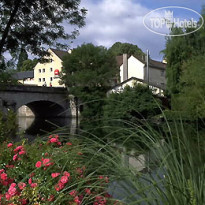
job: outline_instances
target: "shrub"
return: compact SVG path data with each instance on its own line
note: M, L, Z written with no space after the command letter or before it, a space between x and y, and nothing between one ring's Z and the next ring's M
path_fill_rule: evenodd
M5 116L0 110L0 142L2 142L7 139L11 137L12 137L12 135L16 132L17 126L16 119L16 115L13 111L9 110L7 115Z
M31 144L28 144L24 141L17 144L9 143L4 142L0 147L0 162L1 166L0 171L0 204L52 204L71 204L75 205L82 204L92 204L96 205L101 204L115 204L106 191L108 180L107 176L99 175L90 175L89 168L85 166L83 158L84 158L83 148L78 142L72 142L62 143L60 140L58 135L51 135L47 141L37 141Z

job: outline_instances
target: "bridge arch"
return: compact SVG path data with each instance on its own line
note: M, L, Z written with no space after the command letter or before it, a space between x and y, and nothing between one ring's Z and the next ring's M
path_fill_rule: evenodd
M31 109L31 110L35 116L36 117L48 118L51 117L64 117L65 115L66 110L65 109L63 106L55 102L49 101L42 100L38 101L34 101L27 103L23 104L26 106ZM18 106L17 109L19 108Z
M70 101L68 98L68 91L64 88L52 88L48 87L28 86L11 86L4 88L0 89L0 98L2 102L3 109L12 109L16 111L21 107L24 105L28 106L33 112L34 113L36 117L69 117L73 116L71 114Z

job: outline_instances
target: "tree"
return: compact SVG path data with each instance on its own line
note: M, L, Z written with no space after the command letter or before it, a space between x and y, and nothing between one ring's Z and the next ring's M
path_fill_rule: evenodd
M205 25L203 25L201 29L188 35L175 37L170 37L166 38L166 49L161 52L164 53L164 57L167 61L167 90L169 95L176 94L180 92L180 80L182 73L182 68L184 63L185 63L193 57L194 57L201 54L201 53L205 53ZM181 28L172 28L171 34L179 34L184 33ZM194 28L187 28L185 32L190 32L194 30ZM205 7L203 7L202 12L203 19L205 16ZM201 24L202 19L201 18L198 22L200 26Z
M107 49L101 46L95 46L92 44L85 44L73 50L71 54L69 54L64 58L63 63L63 67L62 82L69 88L69 92L80 99L83 104L86 104L85 108L82 113L86 117L96 117L102 114L102 106L104 103L104 98L106 97L106 93L112 85L112 81L113 77L115 77L117 72L119 72L115 61L115 57L108 52Z
M30 60L32 59L28 59L28 60L23 61L23 63L19 70L20 71L32 71L34 67L35 67L38 62L38 60L36 59Z
M22 47L20 51L19 58L18 59L17 70L20 71L24 61L26 61L28 59L28 55L25 49L25 48Z
M45 50L46 45L57 47L61 47L66 46L62 43L59 43L58 39L66 39L73 38L77 35L78 31L76 29L70 34L66 33L63 24L67 23L79 27L83 26L85 24L84 17L85 19L86 9L79 9L80 0L55 0L51 1L45 0L32 0L34 1L26 0L2 0L0 3L0 16L1 20L0 29L0 34L1 38L0 43L0 57L5 51L9 51L11 53L16 53L19 49L22 44L25 45L25 49L29 52L36 55L43 56L46 54L49 55Z
M204 54L194 57L184 64L182 68L183 71L180 80L180 93L176 95L173 96L172 105L173 110L176 111L180 111L185 117L190 119L205 118L205 80L204 82L205 76L205 54Z
M108 50L111 52L116 56L124 54L132 55L141 56L139 57L145 56L145 55L140 48L136 45L130 44L131 43L126 43L116 42L116 43L112 45L112 47Z
M131 121L135 121L137 119L147 119L161 112L157 103L157 100L155 101L151 91L147 86L141 85L135 85L133 88L128 86L120 93L114 93L110 94L108 98L104 107L104 116L105 120L108 119L119 119Z
M167 63L166 75L167 79L167 90L169 95L178 93L179 91L179 83L182 70L181 70L183 63L193 55L193 48L190 44L189 37L185 36L179 36L177 37L168 37L166 42L166 46L165 50L161 51L164 53L164 58L166 59ZM182 32L181 29L177 28L173 30L172 29L172 34L178 34Z

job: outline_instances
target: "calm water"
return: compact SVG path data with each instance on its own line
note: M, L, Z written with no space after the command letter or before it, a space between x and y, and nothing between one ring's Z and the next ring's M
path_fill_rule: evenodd
M18 136L23 136L31 141L32 141L36 138L37 134L39 136L46 136L50 134L51 133L55 132L55 130L61 130L61 131L66 133L67 134L75 134L76 128L76 121L75 119L67 118L52 118L46 119L31 117L19 117L17 118L18 128L18 132L19 134L15 139L16 141L20 139L20 137Z

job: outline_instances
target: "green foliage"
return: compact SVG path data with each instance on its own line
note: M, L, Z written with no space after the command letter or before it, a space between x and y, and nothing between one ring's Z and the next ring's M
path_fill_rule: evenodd
M22 47L20 51L20 52L17 65L17 70L20 71L24 61L26 61L28 59L28 55L25 49Z
M167 90L169 95L174 94L176 94L180 92L180 80L182 73L182 67L184 63L185 63L193 57L200 55L204 53L205 53L205 25L203 25L201 29L199 31L191 33L191 34L183 36L171 37L166 38L166 47L164 51L163 49L164 56L167 61ZM173 28L171 34L179 34L184 33L181 28ZM187 28L185 32L190 32L195 29L189 28ZM203 19L205 16L205 10L203 7L202 12ZM199 19L199 24L203 20Z
M73 39L78 34L78 30L76 29L70 34L67 33L62 23L66 23L78 27L82 27L85 23L84 19L85 19L86 10L79 8L80 4L80 0L74 0L64 1L60 0L48 1L35 0L31 1L13 0L8 1L4 0L0 4L0 19L1 17L0 34L1 38L0 43L0 56L6 51L12 53L16 53L20 49L21 45L24 45L27 51L36 55L43 56L48 53L46 51L46 45L57 47L65 47L65 44L60 43L59 39Z
M25 140L18 143L10 143L8 144L5 142L0 145L0 151L1 155L0 160L1 167L0 202L5 205L12 204L22 204L21 202L24 198L24 204L36 204L81 204L94 204L99 198L106 201L106 205L112 205L114 200L110 198L106 191L108 184L108 178L106 177L101 169L92 171L92 164L87 162L86 151L84 145L80 144L78 140L75 140L67 142L66 139L57 135L51 135L48 140L37 140L31 144L27 143ZM24 187L20 189L20 184L24 183ZM11 189L12 184L15 188L12 193ZM102 173L99 176L98 173Z
M69 54L64 58L63 63L63 69L62 82L69 88L69 92L80 99L85 108L82 113L86 117L94 117L102 115L102 109L103 101L106 96L106 93L109 89L111 87L113 78L115 77L118 71L114 56L109 53L105 47L99 46L95 46L92 44L85 44L73 50L71 54Z
M205 89L204 91L205 85L205 55L200 55L190 59L189 61L182 66L183 73L182 73L180 81L181 84L180 89L180 93L176 95L173 96L172 105L173 110L182 112L186 116L191 119L201 118L205 118Z
M131 43L126 43L116 42L116 43L112 45L112 47L108 50L111 52L116 56L124 54L132 55L141 56L139 57L145 56L145 55L140 48L136 45L130 44Z
M38 62L38 60L36 59L30 60L32 59L28 59L28 60L23 61L22 65L19 70L20 71L32 71L34 67L35 67Z
M2 142L9 139L11 137L15 134L17 127L16 119L16 115L13 111L9 110L7 115L5 116L0 110L0 142Z
M109 118L110 119L122 119L131 121L144 118L146 119L152 117L158 113L159 113L159 106L154 98L152 94L152 91L145 86L137 84L133 88L129 87L130 86L125 87L124 91L120 93L114 93L110 94L104 107L104 115L105 119Z
M0 71L0 86L3 87L9 85L9 84L14 85L18 84L17 80L15 80L12 76L13 72L14 73L13 69L12 71L10 70L6 70L4 71Z
M193 48L193 43L191 39L193 38L195 34L191 34L186 36L172 37L167 38L166 47L166 49L162 52L165 54L165 58L167 61L167 70L166 74L167 80L167 86L168 94L172 94L180 92L179 91L179 84L180 78L182 71L182 66L184 62L185 62L193 56L194 49ZM172 31L173 34L177 34L182 33L180 29L177 28Z

